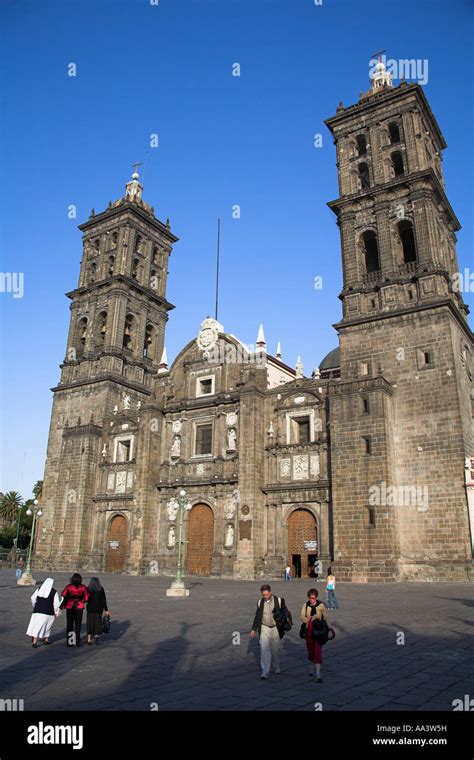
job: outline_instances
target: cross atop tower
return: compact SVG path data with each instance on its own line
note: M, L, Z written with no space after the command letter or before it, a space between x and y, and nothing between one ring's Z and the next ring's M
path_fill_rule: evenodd
M134 170L132 177L135 173L137 176L136 178L138 178L138 168L139 166L143 165L143 162L135 162L132 166L132 167Z
M376 57L377 57L379 63L381 62L381 58L382 54L387 52L385 48L374 53L371 57L372 59Z

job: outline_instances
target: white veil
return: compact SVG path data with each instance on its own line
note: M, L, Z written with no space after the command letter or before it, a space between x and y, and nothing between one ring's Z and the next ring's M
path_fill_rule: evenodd
M43 598L47 598L49 595L53 587L54 581L52 578L47 578L42 584L38 592L38 596Z

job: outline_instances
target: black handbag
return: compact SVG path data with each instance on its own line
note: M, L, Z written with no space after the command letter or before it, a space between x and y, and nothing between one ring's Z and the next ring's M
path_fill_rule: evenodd
M329 636L329 626L324 618L320 620L317 619L313 620L312 630L314 639L320 644L323 645L328 642Z
M106 615L104 615L102 619L102 627L103 633L109 633L110 629L110 617Z
M307 624L306 623L302 623L300 628L299 635L301 639L306 639L307 628Z
M276 597L275 598L277 601L273 613L273 617L275 621L276 625L279 630L286 631L290 631L293 624L291 612L285 607L281 608L278 601Z

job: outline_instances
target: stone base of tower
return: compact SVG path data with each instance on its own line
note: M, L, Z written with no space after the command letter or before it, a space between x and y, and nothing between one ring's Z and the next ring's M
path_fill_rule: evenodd
M352 558L332 562L332 569L338 581L357 583L429 582L474 582L474 563L461 561L455 562L441 560L437 562L432 562L395 559L383 561L376 561L368 559Z
M422 561L418 562L408 559L399 559L399 576L398 580L403 581L452 582L474 582L474 565L472 561L456 561L442 560L434 562Z
M239 559L234 564L234 573L233 577L236 579L245 580L255 580L255 568L253 560L245 560Z
M347 558L331 562L332 570L338 581L360 583L374 582L383 583L392 583L398 581L398 568L396 560L392 559L382 560L372 560L365 558Z
M81 573L94 571L99 572L103 570L103 563L94 559L90 556L67 555L61 554L62 555L44 556L39 555L33 558L33 564L35 571L53 571L70 573L71 575L75 572Z

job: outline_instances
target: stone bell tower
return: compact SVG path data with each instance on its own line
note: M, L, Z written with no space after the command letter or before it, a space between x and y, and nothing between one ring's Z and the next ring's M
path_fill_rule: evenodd
M467 578L472 569L472 537L464 480L464 458L473 454L471 409L472 335L467 322L468 310L455 283L457 271L456 232L461 228L445 193L441 153L447 146L421 86L404 82L395 88L383 63L379 59L370 90L353 106L339 105L336 115L326 121L336 144L339 187L339 198L329 204L340 228L343 266L342 319L336 326L340 339L341 382L331 387L331 448L334 524L334 555L342 576L356 580Z
M83 232L83 252L78 287L69 293L71 316L66 351L59 384L55 387L43 491L44 514L37 545L37 561L54 566L81 564L90 548L94 506L93 497L97 490L98 467L101 460L100 444L104 419L118 409L129 408L131 401L142 404L152 396L152 380L157 373L163 349L165 327L172 305L166 299L168 260L176 237L171 233L169 224L157 220L153 208L142 199L142 186L135 171L126 187L126 194L98 215L92 211L88 221L78 227Z

